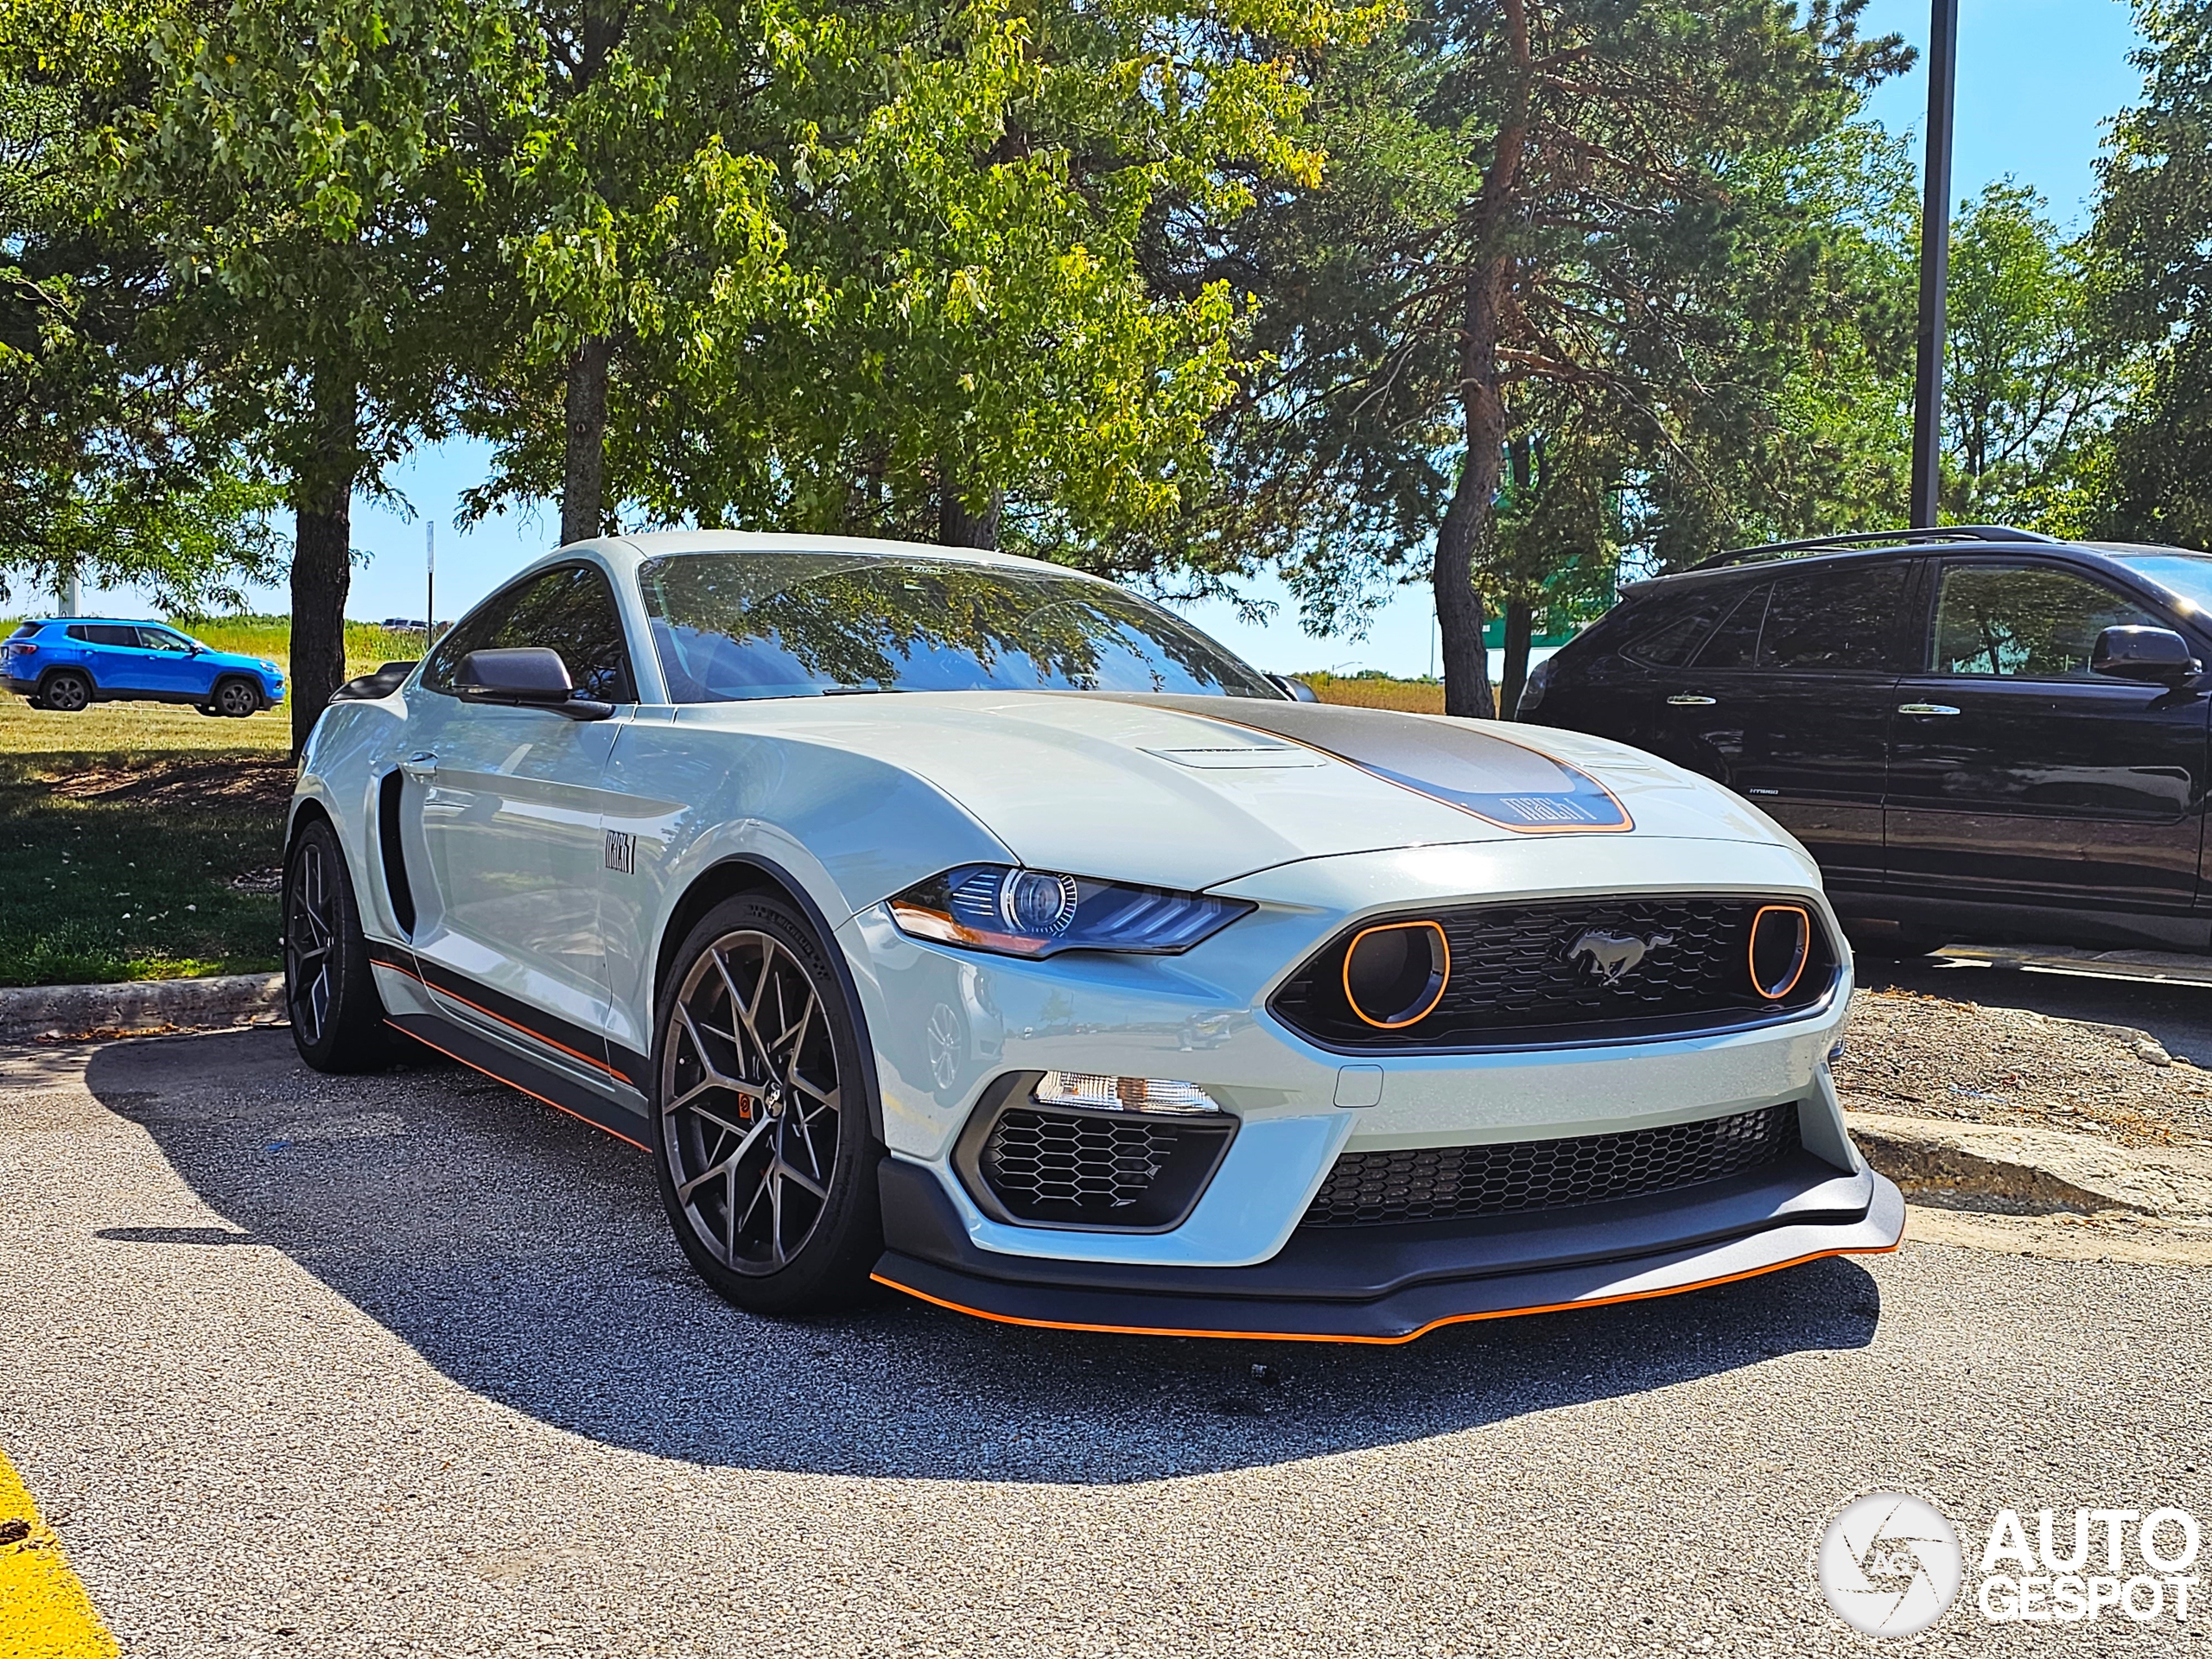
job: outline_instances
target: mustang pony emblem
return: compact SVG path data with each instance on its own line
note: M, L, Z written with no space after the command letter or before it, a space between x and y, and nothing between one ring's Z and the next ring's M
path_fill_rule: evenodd
M1589 967L1602 985L1614 986L1643 961L1649 952L1673 942L1672 934L1656 932L1645 939L1592 930L1581 934L1568 948L1566 958L1572 963L1586 957Z

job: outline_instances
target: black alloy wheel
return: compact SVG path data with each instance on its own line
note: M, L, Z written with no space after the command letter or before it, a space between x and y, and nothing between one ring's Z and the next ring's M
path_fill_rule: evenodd
M335 833L319 817L300 829L286 861L283 905L286 1003L296 1046L308 1066L326 1073L374 1070L389 1058L384 1010L376 987L346 862Z
M225 717L245 718L257 712L260 705L259 693L247 682L238 677L222 680L214 689L213 704L215 712Z
M824 945L804 918L773 898L745 896L721 904L694 929L678 955L659 1008L655 1061L656 1160L663 1201L685 1255L715 1291L740 1307L760 1313L804 1314L831 1311L860 1295L881 1246L874 1180L879 1148L870 1121L857 1026Z
M41 686L39 702L48 710L67 713L82 712L93 701L93 687L86 676L74 670L59 670L48 675Z

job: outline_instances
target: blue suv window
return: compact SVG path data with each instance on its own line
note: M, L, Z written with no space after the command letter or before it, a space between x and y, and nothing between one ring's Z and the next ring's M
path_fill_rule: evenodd
M137 648L139 643L137 628L124 625L109 624L71 624L66 631L71 639L85 643L100 645Z

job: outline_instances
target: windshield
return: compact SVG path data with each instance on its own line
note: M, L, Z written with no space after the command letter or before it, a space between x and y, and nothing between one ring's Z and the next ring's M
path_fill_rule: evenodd
M2165 588L2201 612L2212 613L2212 556L2177 550L2140 552L2113 550L2111 556L2134 573Z
M1056 572L912 556L726 552L677 555L646 561L638 573L655 645L673 702L700 702L836 694L846 690L1053 690L1224 695L1279 700L1282 694L1263 676L1162 608L1110 586Z

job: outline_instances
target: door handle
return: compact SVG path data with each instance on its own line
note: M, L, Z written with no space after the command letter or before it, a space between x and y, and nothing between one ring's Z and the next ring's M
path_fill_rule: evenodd
M409 779L418 782L427 782L434 777L436 772L436 758L433 753L423 752L410 756L399 762L399 769Z
M1955 716L1961 712L1958 707L1929 702L1909 702L1898 706L1897 713L1916 716Z
M1718 699L1700 694L1682 693L1667 698L1668 706L1682 707L1702 707L1715 706Z

